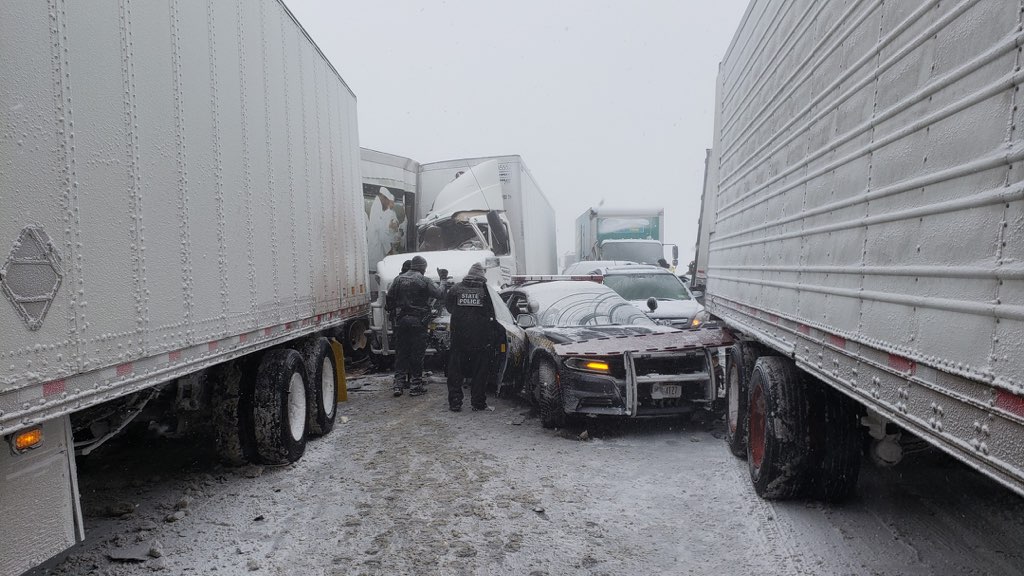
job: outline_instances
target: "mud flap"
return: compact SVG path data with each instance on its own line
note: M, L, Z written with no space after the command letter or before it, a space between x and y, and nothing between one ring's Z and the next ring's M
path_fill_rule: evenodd
M84 534L77 479L72 431L69 416L63 416L40 423L43 441L39 447L17 455L11 448L6 437L0 437L0 551L0 574L20 574L83 540Z
M333 353L335 362L336 378L338 384L336 393L337 397L337 402L347 402L347 385L345 372L344 351L343 345L333 338L329 340Z

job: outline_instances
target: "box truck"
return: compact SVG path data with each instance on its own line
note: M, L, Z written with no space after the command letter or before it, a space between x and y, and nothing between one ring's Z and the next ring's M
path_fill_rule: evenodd
M658 261L665 258L664 229L664 210L660 208L642 209L611 209L599 207L591 207L576 218L575 233L577 257L578 261L593 260L616 261L628 261L656 265ZM676 266L678 259L678 248L673 245L672 256L672 265Z
M327 433L332 428L343 367L334 332L368 313L366 246L354 94L279 0L257 0L238 3L161 2L124 4L113 2L6 3L0 23L0 37L17 40L1 58L0 217L0 358L0 576L17 575L84 538L77 488L75 456L89 454L139 415L172 413L171 429L181 434L186 423L200 423L225 460L283 464L300 458L309 435Z
M774 499L806 494L841 499L854 489L866 437L872 440L870 454L876 462L891 464L901 459L902 440L912 434L1019 493L1024 493L1024 254L1024 188L1020 53L1024 40L1018 3L973 1L953 2L805 2L792 11L787 3L753 0L719 69L714 141L704 199L701 242L708 249L696 268L707 270L707 306L745 340L731 348L727 362L728 444L736 454L746 458L757 494Z
M557 269L557 253L555 245L555 215L554 210L521 157L517 155L469 158L421 164L418 180L418 191L420 199L420 219L443 207L435 204L442 189L470 168L493 159L497 165L504 211L509 223L511 240L515 247L515 274L554 274Z
M419 254L428 261L427 277L439 282L438 268L449 271L449 282L458 282L474 262L484 266L490 283L495 287L507 284L513 275L525 273L555 274L556 262L554 211L519 156L465 159L421 165L418 183L420 206L431 206L418 223L418 235L422 240L418 252L386 257L379 264L375 276L380 288L372 305L371 350L378 365L385 365L393 353L391 320L386 312L386 289L400 272L403 261ZM439 306L428 332L428 355L446 354L448 349L448 314Z

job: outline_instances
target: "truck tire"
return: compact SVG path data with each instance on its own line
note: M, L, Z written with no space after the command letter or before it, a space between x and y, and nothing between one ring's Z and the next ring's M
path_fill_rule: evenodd
M818 388L811 401L812 416L815 421L812 425L811 442L813 496L828 502L840 502L849 498L855 491L861 464L864 435L860 422L860 407L844 395L820 383L814 382Z
M243 366L236 360L217 365L210 373L207 381L211 388L210 396L212 411L211 415L215 449L219 458L226 464L237 466L253 461L255 457L254 442L251 413L252 397L251 379L245 377Z
M565 423L565 413L562 393L555 366L548 360L539 360L533 367L531 374L532 385L537 394L542 427L549 429L563 427Z
M308 404L308 428L311 435L322 436L330 432L333 428L336 413L338 384L335 360L332 348L328 340L323 337L314 337L307 340L300 351L305 362L311 392Z
M757 494L766 499L784 499L804 495L809 479L809 452L810 446L809 405L804 384L793 361L782 357L762 357L757 360L749 386L748 469Z
M749 384L760 348L752 344L743 342L736 342L729 350L726 361L725 380L726 398L726 427L725 436L730 451L739 458L747 458L747 426L749 415L747 402L749 393Z
M366 333L369 328L369 324L367 320L363 318L356 318L348 323L341 329L338 340L343 344L346 362L358 363L368 359L370 352L370 341Z
M311 394L305 364L301 355L293 349L274 349L263 353L256 374L253 409L253 424L256 452L260 461L265 464L276 465L291 463L299 459L304 452L307 436L307 406Z

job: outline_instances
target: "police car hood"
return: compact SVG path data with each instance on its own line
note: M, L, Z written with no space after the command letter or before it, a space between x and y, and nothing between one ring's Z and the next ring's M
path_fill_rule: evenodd
M380 285L382 290L386 290L394 279L401 273L401 269L405 260L409 260L418 255L424 258L427 262L427 269L424 276L439 283L437 268L448 269L450 281L454 283L461 281L474 263L478 263L485 267L487 282L493 286L500 286L502 282L500 267L486 268L487 259L495 259L494 252L487 250L450 250L408 253L388 256L378 263L377 272L380 278Z
M618 339L672 332L676 332L678 330L660 325L646 324L636 325L611 325L543 327L543 334L557 344L565 344L593 340L614 338Z
M732 335L722 329L680 330L659 326L610 326L608 327L581 327L546 329L545 334L553 341L555 353L561 356L573 356L618 355L627 352L639 353L646 352L685 350L726 346L733 342ZM566 338L561 341L554 338L550 330Z

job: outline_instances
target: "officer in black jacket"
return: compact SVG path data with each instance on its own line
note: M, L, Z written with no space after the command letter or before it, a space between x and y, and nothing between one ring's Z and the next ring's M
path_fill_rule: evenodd
M411 261L410 269L396 278L387 292L387 309L395 312L394 334L396 339L395 350L396 354L393 390L394 396L401 396L407 375L411 384L409 396L415 396L425 393L422 380L423 362L427 340L427 325L430 319L430 299L443 299L444 291L431 280L423 275L427 267L427 261L422 256L414 256Z
M448 391L449 409L456 412L461 411L463 399L462 383L465 377L471 377L471 404L474 411L487 410L485 391L493 348L493 306L486 284L483 266L474 263L462 281L449 289L446 298L446 308L451 314L450 330L451 334L451 352L448 367Z

